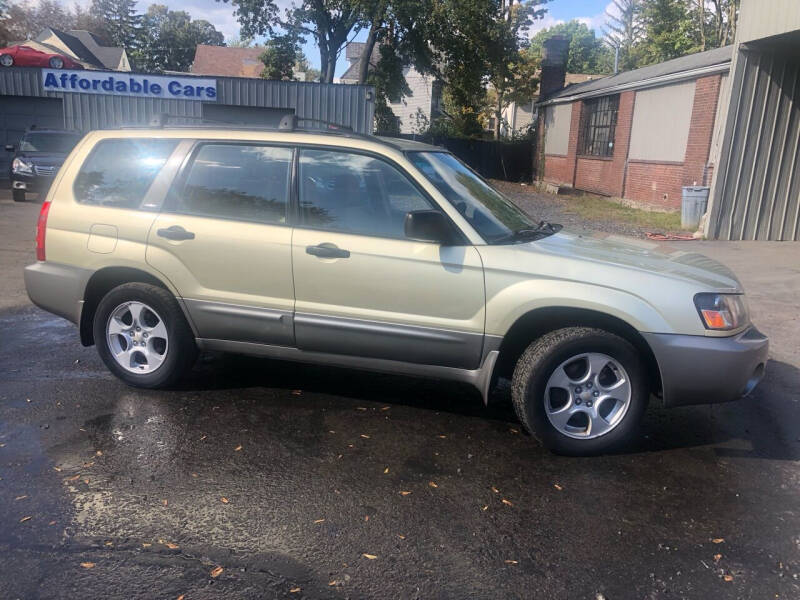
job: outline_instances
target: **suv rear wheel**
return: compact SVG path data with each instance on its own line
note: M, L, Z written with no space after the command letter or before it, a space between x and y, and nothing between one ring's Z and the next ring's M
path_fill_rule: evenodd
M175 383L193 364L198 353L192 332L174 296L163 288L143 283L130 283L116 287L106 294L98 305L93 322L94 339L101 357L108 368L118 377L130 385L147 388L165 387Z
M517 362L512 381L512 399L518 417L525 427L547 447L557 453L573 455L590 455L611 451L628 443L635 438L649 399L649 388L644 366L635 347L623 338L603 330L581 327L571 327L550 332L531 344Z

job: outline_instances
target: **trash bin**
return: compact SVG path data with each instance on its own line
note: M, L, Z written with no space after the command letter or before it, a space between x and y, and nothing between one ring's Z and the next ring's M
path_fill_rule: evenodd
M682 228L689 229L695 229L699 224L701 217L706 212L710 187L702 186L684 186L682 190L681 223Z

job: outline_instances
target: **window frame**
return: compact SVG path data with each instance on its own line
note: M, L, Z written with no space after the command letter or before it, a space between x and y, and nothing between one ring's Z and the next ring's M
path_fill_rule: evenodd
M298 151L296 145L289 143L258 140L196 139L184 158L178 172L171 185L163 203L162 212L166 213L191 217L233 222L253 223L259 225L279 227L292 227L292 211L293 198L295 194L296 162ZM285 219L283 223L252 219L202 214L179 210L180 196L183 192L195 160L202 148L209 145L222 146L275 147L288 148L291 152L288 193L285 209Z
M77 204L85 207L149 212L153 212L154 208L149 201L151 192L159 182L159 178L175 155L182 152L181 144L187 138L171 137L123 137L107 137L97 140L82 161L77 167L77 171L72 179L71 192L73 201ZM164 163L157 171L152 180L144 191L138 204L131 206L96 204L89 203L81 200L82 196L76 189L78 179L87 163L99 152L99 148L106 142L133 141L136 140L169 140L174 141L175 145L167 156Z
M610 94L587 99L582 101L582 106L577 149L577 156L604 159L613 159L616 147L616 128L618 121L620 94ZM597 131L608 129L607 143L597 151L595 147L598 143ZM596 115L609 114L607 125L598 125Z

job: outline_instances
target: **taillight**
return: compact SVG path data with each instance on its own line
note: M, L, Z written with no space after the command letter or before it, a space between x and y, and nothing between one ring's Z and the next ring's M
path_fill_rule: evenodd
M50 207L50 202L43 202L37 222L36 239L36 256L38 261L46 261L45 246L45 240L47 219Z

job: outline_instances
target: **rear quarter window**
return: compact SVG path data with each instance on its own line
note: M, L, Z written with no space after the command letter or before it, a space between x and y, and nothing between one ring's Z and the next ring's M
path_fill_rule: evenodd
M179 141L175 139L149 139L132 138L102 140L94 147L86 161L82 165L74 183L73 189L76 201L82 204L127 208L138 208L152 183Z

